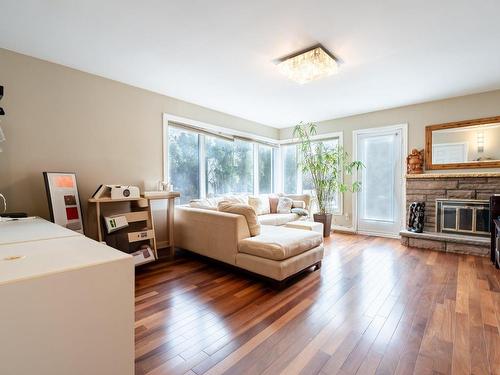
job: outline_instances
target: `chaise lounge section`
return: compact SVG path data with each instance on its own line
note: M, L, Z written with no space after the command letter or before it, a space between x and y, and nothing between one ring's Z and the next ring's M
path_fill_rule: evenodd
M322 235L316 232L270 225L261 225L260 235L251 236L247 220L244 215L214 210L180 206L176 207L175 239L176 245L181 248L234 266L282 283L287 279L313 266L320 267L324 252L322 241Z

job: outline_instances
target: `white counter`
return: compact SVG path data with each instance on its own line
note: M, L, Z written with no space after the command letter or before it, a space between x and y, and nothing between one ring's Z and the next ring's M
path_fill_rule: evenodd
M41 219L0 223L0 374L51 374L134 374L134 268L131 256L87 238L81 235Z
M65 237L83 236L81 234L37 217L32 217L28 218L25 218L7 221L0 221L0 245L5 245L11 243L15 243Z

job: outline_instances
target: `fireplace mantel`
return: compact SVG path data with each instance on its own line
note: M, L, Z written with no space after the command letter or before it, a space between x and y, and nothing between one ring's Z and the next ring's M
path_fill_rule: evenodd
M500 177L500 172L471 172L469 173L434 173L412 174L407 174L405 177L408 179L444 179L455 178L453 179L462 178L487 178Z

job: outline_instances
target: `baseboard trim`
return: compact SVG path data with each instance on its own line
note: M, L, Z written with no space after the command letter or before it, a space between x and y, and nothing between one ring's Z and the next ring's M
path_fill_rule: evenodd
M353 234L357 233L356 232L356 231L353 227L349 227L337 225L333 225L332 223L332 230L338 232Z
M169 247L168 245L168 241L158 241L157 244L157 249L161 249Z
M398 234L390 234L374 232L362 231L358 231L357 234L363 235L380 237L396 239L400 239L400 235Z

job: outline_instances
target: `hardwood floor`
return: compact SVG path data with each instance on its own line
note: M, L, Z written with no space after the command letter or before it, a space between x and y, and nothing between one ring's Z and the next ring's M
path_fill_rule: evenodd
M334 234L326 243L325 258L321 270L306 274L288 288L278 292L257 279L193 257L180 255L175 261L159 263L138 271L136 279L136 374L145 374L367 374L500 374L500 273L484 258L405 248L396 240L354 235Z

